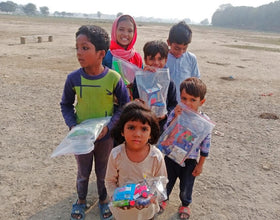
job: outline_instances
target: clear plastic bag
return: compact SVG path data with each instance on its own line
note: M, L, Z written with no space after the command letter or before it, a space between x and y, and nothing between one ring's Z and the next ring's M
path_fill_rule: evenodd
M146 103L156 115L158 117L160 117L166 114L167 112L166 102L168 90L170 82L169 68L163 68L161 69L157 69L157 71L156 72L152 72L140 70L136 72L136 77L137 85L139 96L142 100L146 102Z
M170 124L160 137L157 146L163 153L176 162L182 166L185 166L184 162L187 157L192 153L192 151L196 149L206 137L207 135L211 133L215 125L215 124L206 118L196 112L195 112L182 103L179 103L183 109L182 113Z
M52 157L69 154L76 154L74 155L86 154L90 152L94 149L94 142L102 130L105 125L110 121L111 117L112 116L108 117L105 117L90 119L84 121L73 128L62 141L53 152L51 156Z
M135 79L135 73L141 68L139 68L135 65L127 61L120 58L114 57L113 55L112 64L112 69L118 72L122 77L126 85L133 83L134 79Z

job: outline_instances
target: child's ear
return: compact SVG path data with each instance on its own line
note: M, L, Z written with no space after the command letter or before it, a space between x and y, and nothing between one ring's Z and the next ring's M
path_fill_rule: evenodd
M105 50L100 50L99 53L100 58L103 59L104 58L106 54Z
M200 106L201 106L205 103L206 99L205 98L200 101Z
M169 39L167 39L167 42L168 46L171 46Z

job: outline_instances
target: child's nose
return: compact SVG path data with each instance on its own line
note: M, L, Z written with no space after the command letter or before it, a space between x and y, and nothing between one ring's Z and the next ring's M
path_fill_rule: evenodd
M140 129L136 129L134 135L136 136L140 136L141 134L141 133Z

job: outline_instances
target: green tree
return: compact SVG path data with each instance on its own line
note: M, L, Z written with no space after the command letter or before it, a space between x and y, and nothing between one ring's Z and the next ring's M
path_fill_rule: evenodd
M0 5L0 10L4 12L15 12L16 8L18 7L17 4L11 1L6 1L8 2L1 2Z
M209 21L207 18L203 20L199 23L202 25L209 25Z
M35 6L33 3L29 3L23 7L23 10L25 14L30 15L35 15L37 10L36 4Z
M38 8L40 9L40 13L45 16L48 16L49 14L49 8L45 6Z

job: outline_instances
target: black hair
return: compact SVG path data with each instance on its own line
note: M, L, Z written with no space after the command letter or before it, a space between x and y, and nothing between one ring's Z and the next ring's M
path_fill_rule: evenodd
M125 21L130 21L133 25L134 29L134 33L136 28L134 19L129 15L121 15L118 20L117 25L118 26L120 22Z
M125 141L125 140L121 133L123 133L125 124L129 121L139 121L143 123L143 124L148 123L151 128L151 133L150 135L151 137L148 142L151 144L156 144L160 135L160 131L158 121L156 116L155 115L147 105L140 101L135 100L130 102L125 105L121 113L119 121L117 123L111 131L111 135L119 145Z
M108 51L110 43L110 39L108 33L102 28L98 26L94 25L84 25L80 27L76 33L76 39L80 34L87 36L87 37L91 43L95 46L96 50L97 51L101 50L105 50L105 54Z
M161 41L150 41L146 43L143 48L144 55L144 59L145 59L149 56L151 56L153 58L158 54L156 53L160 53L160 54L162 58L167 58L168 54L168 46L165 42Z
M182 21L172 26L169 32L169 35L168 40L170 44L173 43L181 44L186 45L190 43L192 38L192 31L190 27L184 22L186 21Z
M180 92L181 94L184 89L186 93L195 97L200 97L200 100L203 100L205 96L207 91L207 87L206 86L203 82L203 81L198 78L194 77L192 77L185 79L180 85Z

